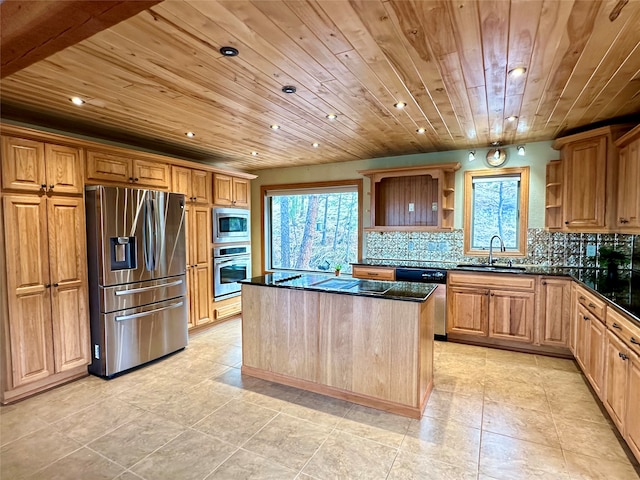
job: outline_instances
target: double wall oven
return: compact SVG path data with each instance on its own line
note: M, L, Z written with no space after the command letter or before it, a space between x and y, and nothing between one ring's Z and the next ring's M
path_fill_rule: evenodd
M213 217L213 270L214 300L218 301L235 296L240 294L241 287L238 281L251 277L250 217L250 210L233 208L214 208L212 213Z

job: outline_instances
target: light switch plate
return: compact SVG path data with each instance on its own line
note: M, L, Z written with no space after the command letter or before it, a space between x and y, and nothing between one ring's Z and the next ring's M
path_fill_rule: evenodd
M414 212L415 210L415 204L413 203L409 203L408 206L408 211L410 212Z
M438 206L437 202L433 202L432 205L432 211L436 211L438 210Z

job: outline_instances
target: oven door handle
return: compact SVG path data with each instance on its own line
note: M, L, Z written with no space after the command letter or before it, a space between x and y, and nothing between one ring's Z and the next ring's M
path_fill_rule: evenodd
M152 286L137 288L125 290L116 291L115 294L117 296L121 296L134 294L153 290L164 287L169 287L179 285L183 283L183 280L177 280L171 282Z
M214 264L217 265L221 265L232 264L236 263L237 264L249 261L246 259L241 259L237 257L236 258L228 260L214 260Z
M155 314L156 313L164 311L182 306L185 303L181 301L167 306L152 310L129 315L117 316L115 318L116 321L124 321L138 318Z

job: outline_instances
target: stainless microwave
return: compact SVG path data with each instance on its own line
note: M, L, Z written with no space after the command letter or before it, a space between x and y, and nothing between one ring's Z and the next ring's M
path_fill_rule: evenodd
M250 242L250 211L246 209L230 208L213 208L212 212L213 220L213 243L242 242Z

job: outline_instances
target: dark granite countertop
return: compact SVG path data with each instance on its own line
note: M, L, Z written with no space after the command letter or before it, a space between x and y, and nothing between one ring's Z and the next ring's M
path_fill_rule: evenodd
M640 324L640 272L633 270L621 270L616 278L608 277L606 269L543 266L524 266L525 270L511 273L516 275L529 274L551 276L565 276L570 277L579 282L595 293L600 295L612 305L630 316ZM416 261L412 262L376 261L369 262L365 261L353 265L374 266L386 266L400 268L409 268L413 267L426 268L442 268L453 271L468 272L471 270L456 269L456 264L449 263L427 262ZM484 273L507 273L503 271L498 272L488 271Z
M348 276L339 277L315 274L297 274L293 272L276 272L276 273L255 277L241 281L239 283L282 288L297 289L340 294L362 296L384 299L419 302L424 302L438 285L422 283L381 281L356 279Z

